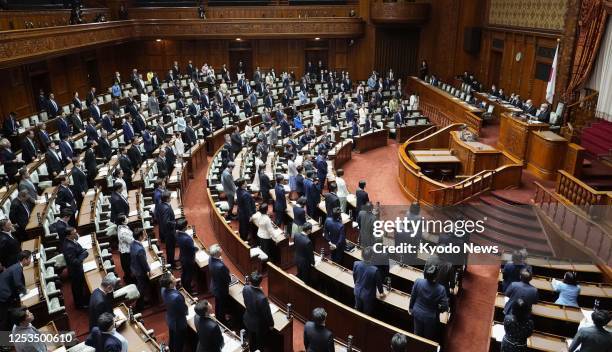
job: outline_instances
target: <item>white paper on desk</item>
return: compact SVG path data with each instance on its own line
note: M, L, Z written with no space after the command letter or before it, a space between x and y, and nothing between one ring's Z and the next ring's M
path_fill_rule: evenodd
M315 256L315 266L319 265L321 263L322 259L322 257L320 256Z
M66 348L63 346L62 346L58 348L54 350L52 351L54 352L66 352Z
M113 311L114 314L116 318L118 318L120 320L127 320L127 318L123 312L120 308L115 308Z
M160 261L156 261L150 264L150 271L153 271L159 268L161 268L161 263Z
M97 268L97 264L96 264L95 260L91 260L91 261L84 263L83 264L83 270L84 272L88 272L93 270Z
M82 236L78 238L78 242L83 248L87 250L92 248L92 239L90 235L86 235L88 236Z
M197 261L204 261L208 260L209 256L205 251L201 250L197 252L196 251L196 256L195 256Z
M128 215L128 217L138 216L136 215L138 215L138 211L136 210L132 210L134 211L130 211Z
M91 189L87 191L86 196L91 196L95 195L95 190L93 189Z
M38 197L35 202L37 204L43 204L47 202L47 200L43 197Z
M273 303L269 303L270 308L271 312L271 314L273 314L279 310L280 308L276 305Z
M171 198L175 198L174 199L178 198L178 193L175 191L174 190L171 194Z
M501 324L494 324L492 330L492 337L495 338L496 341L501 342L505 334L504 326Z
M38 295L39 291L38 292L38 287L36 287L28 291L27 292L25 295L21 296L21 300L22 302L29 299L34 297Z
M228 335L223 335L224 337L224 345L222 349L222 352L231 352L235 351L240 350L241 346L240 340L232 338L232 336Z
M188 312L186 316L186 318L188 321L194 318L195 316L195 304L188 306Z

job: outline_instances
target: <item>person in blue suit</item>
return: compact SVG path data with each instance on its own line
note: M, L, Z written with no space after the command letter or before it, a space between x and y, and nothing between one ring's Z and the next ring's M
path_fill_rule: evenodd
M307 177L304 181L304 190L306 197L306 207L307 213L310 217L315 218L317 207L320 201L321 197L321 186L317 178L313 179L313 171L307 171Z
M212 292L215 298L215 306L214 310L217 318L222 323L230 318L228 310L229 298L229 287L231 280L231 278L229 270L222 260L222 248L217 244L213 244L209 249L210 258L209 261L209 272L211 292Z
M424 273L424 278L420 278L415 281L412 290L409 307L409 314L413 315L414 323L414 333L422 337L433 340L437 337L440 323L439 320L439 313L448 310L448 298L444 286L436 282L438 271L438 267L434 265L425 268Z
M194 243L193 237L187 232L188 228L188 222L184 219L178 219L176 225L177 229L176 234L176 243L180 250L179 259L182 265L181 280L182 285L190 294L195 295L199 294L192 289L192 281L195 270L195 256L198 249Z
M134 129L131 123L132 118L130 117L132 116L128 116L124 122L123 125L124 139L126 143L130 143L133 139L135 134Z
M346 246L346 238L345 229L341 219L341 210L338 206L338 208L333 209L332 216L328 216L325 221L324 226L324 232L325 238L328 242L330 247L331 253L331 258L334 262L338 263L342 260L344 250Z
M513 251L511 262L505 263L502 272L503 281L502 282L502 293L514 282L520 281L520 273L523 269L527 269L531 272L532 270L530 266L524 263L524 255L519 251Z
M509 298L504 307L504 314L509 314L514 303L514 302L520 298L524 300L527 304L532 305L536 304L538 301L538 290L530 284L532 277L531 271L524 269L520 273L520 281L511 283L508 287L504 292L505 296Z
M256 205L252 195L246 188L247 184L246 179L240 179L236 182L238 186L237 195L238 218L239 224L239 231L240 237L244 240L248 240L254 232L254 226L250 219L256 212Z
M326 151L324 150L319 150L318 156L316 157L315 162L315 166L317 170L317 176L319 180L321 186L320 187L321 191L324 187L326 178L327 177L328 169L327 161L326 156Z
M136 305L136 310L142 310L145 301L144 297L148 294L150 266L149 265L146 258L146 253L142 242L145 238L145 232L140 228L134 231L134 240L130 246L130 269L132 274L136 281L136 283L140 296Z
M95 348L95 352L118 352L122 351L123 347L127 350L128 341L120 334L116 331L114 317L112 313L104 313L97 319L97 326L93 327L88 337L85 342L86 345Z
M63 254L66 261L66 265L68 269L74 301L77 309L88 309L88 294L85 293L86 284L83 267L84 260L88 257L88 253L77 240L78 236L76 229L72 227L68 227L66 230L67 233L63 243Z
M186 317L188 310L184 297L176 288L176 280L172 274L167 273L160 279L161 293L163 301L166 306L166 320L169 332L169 346L170 352L183 352L183 346L186 335L186 331L188 327Z
M62 113L62 114L58 120L57 125L58 123L58 130L60 138L60 139L64 137L72 135L70 126L67 120L66 119L65 113Z
M113 126L113 122L114 114L112 111L110 111L102 117L101 123L103 128L109 133L113 133L115 130Z
M113 295L115 280L112 276L106 275L102 280L99 288L94 289L90 297L89 304L89 326L90 330L96 325L100 316L105 313L109 313L113 314Z
M74 154L74 147L73 147L69 136L63 136L59 144L60 151L62 155L62 159L66 162L64 166L73 158Z
M147 126L147 128L143 131L142 136L143 139L145 152L147 157L151 157L153 152L155 149L155 142L153 136L153 135L155 128L152 126Z
M283 183L283 176L279 174L276 176L275 195L276 198L274 202L275 224L279 227L285 223L285 214L287 207L287 203L285 191Z
M357 261L353 264L354 293L355 297L355 309L368 315L372 313L375 307L376 291L378 290L379 294L384 295L382 276L375 265L372 265L373 251L372 247L365 247L362 253L363 260Z
M170 204L170 192L167 191L162 194L160 205L155 207L156 218L158 220L160 237L165 238L166 246L167 263L171 265L171 267L175 268L175 259L176 237L175 228L176 224L175 215L171 205Z
M16 250L15 262L4 268L4 271L0 272L0 330L9 331L12 327L10 323L9 314L9 308L19 307L20 303L20 295L28 293L25 280L23 273L23 268L29 266L32 260L32 253L27 250L20 251ZM3 220L2 224L6 225L10 220ZM5 261L6 256L1 260Z
M244 286L242 293L245 306L245 312L243 318L243 322L249 335L249 344L252 351L260 350L267 351L266 347L269 345L269 333L274 327L274 323L269 302L261 287L262 276L257 272L253 272L250 276L250 284Z

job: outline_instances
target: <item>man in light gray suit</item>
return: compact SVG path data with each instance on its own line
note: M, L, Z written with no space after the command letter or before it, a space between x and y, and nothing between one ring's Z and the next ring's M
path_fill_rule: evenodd
M154 91L152 91L149 97L147 102L149 111L151 115L156 115L160 113L160 109L159 102Z
M232 171L234 166L234 162L230 161L222 173L221 178L221 183L223 187L223 190L227 198L228 206L228 212L226 218L230 220L238 218L233 214L233 210L235 201L236 191L236 185L233 179L232 175Z
M19 170L20 180L18 187L19 192L26 190L30 196L32 200L36 200L38 195L37 191L37 187L32 181L29 172L27 168L23 168Z

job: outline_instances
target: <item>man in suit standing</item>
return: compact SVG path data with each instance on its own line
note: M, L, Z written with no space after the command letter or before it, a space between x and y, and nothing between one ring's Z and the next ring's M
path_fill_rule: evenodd
M232 172L234 166L234 162L230 161L225 168L222 173L221 178L222 187L228 203L228 212L226 218L232 220L236 218L233 214L233 210L235 201L236 193L236 185L233 179Z
M87 176L83 170L83 166L78 155L72 159L72 166L71 174L73 182L73 188L76 201L77 205L79 208L89 188L88 183Z
M57 233L61 244L63 242L67 234L67 230L70 226L68 223L70 219L73 215L72 211L66 209L61 211L58 217L58 220L54 222L51 226L50 231Z
M15 251L15 262L9 266L5 267L4 271L0 272L0 330L5 331L10 331L11 329L10 320L8 316L9 310L11 308L20 307L20 296L27 293L27 289L25 285L25 280L23 272L23 268L29 266L31 263L31 252L27 250L21 251Z
M24 138L21 144L22 156L22 160L27 164L33 161L37 157L40 152L36 146L34 139L34 130L30 128L26 133Z
M75 135L83 131L84 127L82 119L80 115L80 109L76 107L75 107L71 116L70 117L70 121L72 125L72 134Z
M211 317L211 307L208 301L203 300L196 303L194 310L196 314L194 318L194 323L196 330L198 342L196 352L221 352L224 345L224 340L218 322Z
M62 160L65 167L69 162L70 162L74 155L74 148L71 141L69 136L62 136L60 143L59 141L59 146L62 156Z
M50 92L48 97L47 104L47 108L48 118L51 119L55 118L58 114L59 110L59 106L55 100L54 98L54 94Z
M102 280L99 288L94 289L90 297L89 304L89 329L91 330L97 323L100 316L104 313L108 313L113 314L113 293L116 280L111 274L107 274Z
M87 309L88 307L87 294L83 291L87 288L84 274L83 265L84 260L88 257L88 253L86 249L84 249L78 241L79 236L75 228L69 226L66 230L67 233L63 243L62 250L65 259L69 274L73 298L77 309Z
M274 329L274 322L268 300L260 286L263 277L256 271L250 275L250 284L244 286L242 293L245 306L245 312L243 318L243 322L249 335L249 346L252 352L258 350L265 351L268 341L268 332Z
M516 300L522 299L529 305L535 305L538 301L538 290L530 284L532 277L531 271L524 269L520 273L520 281L511 283L507 288L504 293L508 300L504 307L504 314L508 314L511 312L511 308Z
M355 298L355 309L366 314L370 315L373 311L375 307L376 291L382 296L384 296L384 292L381 275L375 265L372 265L371 261L373 256L373 251L372 247L365 247L362 253L363 260L355 262L353 266L354 292Z
M55 203L60 206L60 210L67 209L71 210L74 215L77 211L77 206L75 196L73 192L69 186L69 178L65 176L61 176L57 178L60 182L57 193Z
M2 134L3 132L4 137L8 138L16 135L17 134L19 125L16 119L16 113L14 112L10 112L8 117L4 120Z
M328 167L326 155L327 151L325 150L319 150L318 155L315 160L315 166L317 170L317 176L319 180L320 184L320 189L323 190L327 176L328 171Z
M91 109L91 106L94 101L96 101L96 88L92 86L86 98L86 103L87 107Z
M36 185L32 182L30 174L27 168L23 168L19 170L20 180L18 187L19 192L23 191L27 191L29 195L31 201L35 201L38 196L38 190Z
M337 263L340 263L346 246L346 240L345 229L341 219L341 212L340 208L335 208L330 216L329 213L324 224L324 230L325 238L328 242L330 247L332 260Z
M130 211L129 203L122 193L123 191L123 185L119 182L115 182L113 186L113 192L110 199L111 208L110 221L120 226L118 219L120 214L125 214L127 217Z
M327 314L324 308L319 307L312 310L312 320L307 322L304 327L304 345L307 352L331 352L335 351L333 333L325 327L325 325Z
M591 314L593 325L591 326L580 328L574 338L569 348L569 352L575 352L579 346L580 348L579 352L589 352L610 351L612 348L612 334L606 327L610 321L612 316L607 310L594 310Z
M32 201L27 190L19 191L19 192L17 197L11 201L10 208L9 217L12 223L17 224L16 235L22 242L27 240L26 233L26 228L29 221L31 210L31 205Z
M161 195L161 203L155 207L155 212L159 227L159 232L160 238L164 238L166 247L167 263L171 265L172 268L176 268L175 261L176 235L176 224L175 215L170 202L171 193L167 191Z
M101 135L96 147L96 153L98 157L102 159L102 162L106 163L106 162L110 161L113 152L111 147L110 142L108 139L108 133L106 130L102 130Z
M339 198L336 193L337 187L336 183L332 181L328 184L329 193L324 194L326 213L329 214L327 215L332 214L334 208L341 208L340 202Z
M132 177L133 173L133 166L131 161L127 154L129 147L125 146L120 149L119 162L120 167L122 170L124 174L124 179L128 188L132 187L131 186Z
M282 175L279 173L276 177L276 183L274 191L275 195L274 205L273 207L275 215L274 221L277 226L281 226L285 224L285 215L287 207L287 202L285 190L283 183L284 179Z
M186 331L188 327L186 317L188 313L188 309L183 296L176 288L176 280L172 274L166 273L160 280L160 284L162 288L162 297L163 301L166 306L166 320L169 332L169 347L171 352L183 352L183 346L186 335Z
M140 296L136 304L136 309L140 311L143 309L145 300L144 297L149 294L148 290L149 286L149 274L151 270L147 261L145 249L141 242L145 240L145 233L143 229L139 228L134 231L134 240L130 246L130 268L132 275L136 281L136 283Z
M160 149L158 157L155 160L157 168L157 177L160 178L165 178L169 176L169 173L166 161L166 150L164 146L163 145Z
M253 197L246 187L247 183L245 179L241 179L237 181L238 186L237 195L238 218L239 224L239 233L241 238L246 241L251 237L254 231L254 226L250 219L256 212L256 206Z
M66 117L64 112L63 111L61 115L58 119L57 122L57 126L60 139L70 136L72 133L72 129Z
M414 320L414 333L422 337L433 340L437 338L440 323L439 318L439 313L448 310L448 298L444 287L436 282L438 273L438 269L435 265L424 268L424 278L420 278L415 281L412 289L409 306L409 314L413 316Z
M117 332L115 325L114 315L110 313L103 313L98 319L85 342L86 345L94 348L96 352L102 351L105 352L119 352L128 350L128 343L127 339Z
M62 158L58 147L52 139L47 147L47 151L45 156L45 160L48 172L50 176L55 177L63 170Z
M198 293L192 289L192 277L193 279L196 264L195 260L195 256L198 249L194 243L193 236L193 232L189 233L187 232L188 228L187 220L183 219L178 219L176 226L177 227L176 234L176 243L180 250L179 259L182 265L181 280L182 285L190 294L196 296Z
M222 250L219 244L213 244L209 250L210 255L209 268L209 275L211 279L211 291L215 298L215 312L218 319L222 322L231 319L228 313L229 295L229 287L231 280L231 278L229 270L222 260Z
M297 267L297 277L307 284L311 284L311 268L315 265L314 256L314 245L309 237L312 231L312 227L311 223L307 222L302 226L302 231L297 233L294 235L295 257L295 263Z
M370 201L369 198L368 194L365 190L366 185L366 181L364 180L360 180L358 184L358 188L355 192L356 200L356 208L354 212L354 216L356 219L356 217L359 213L364 205Z

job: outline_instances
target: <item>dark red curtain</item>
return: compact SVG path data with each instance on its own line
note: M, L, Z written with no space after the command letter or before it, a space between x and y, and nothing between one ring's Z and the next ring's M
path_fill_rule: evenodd
M601 41L606 29L606 20L608 15L603 0L582 0L578 23L578 28L572 68L567 89L564 95L566 102L570 103L575 101L577 96L578 91L582 88L589 78L594 65L597 58Z

